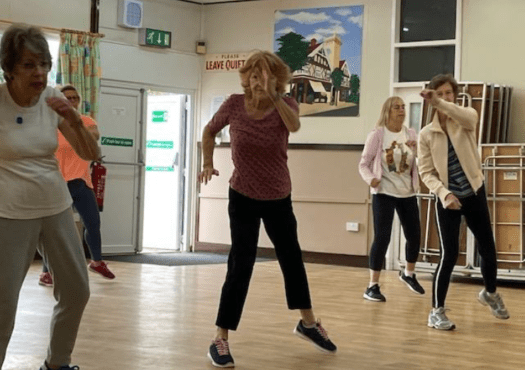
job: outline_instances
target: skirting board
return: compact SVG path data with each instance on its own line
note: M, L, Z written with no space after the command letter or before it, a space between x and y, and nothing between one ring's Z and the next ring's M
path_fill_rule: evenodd
M339 254L326 253L303 251L303 261L307 263L314 263L332 265L368 268L369 264L369 256L363 256ZM201 252L229 253L230 245L224 244L196 242L194 252ZM260 257L272 258L276 258L275 252L273 248L264 248L258 247L257 255Z

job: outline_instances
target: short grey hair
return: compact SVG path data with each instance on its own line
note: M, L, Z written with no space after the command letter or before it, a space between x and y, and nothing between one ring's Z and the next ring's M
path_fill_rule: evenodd
M8 81L12 72L17 62L19 62L22 54L25 49L40 56L51 65L52 61L48 43L42 31L37 27L24 24L13 24L4 32L0 45L0 66L4 72L4 76Z

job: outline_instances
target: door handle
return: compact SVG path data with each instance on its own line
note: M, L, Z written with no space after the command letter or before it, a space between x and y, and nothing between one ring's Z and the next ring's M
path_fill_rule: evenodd
M179 165L179 154L178 151L175 155L174 159L172 163L172 168L174 168L174 167Z

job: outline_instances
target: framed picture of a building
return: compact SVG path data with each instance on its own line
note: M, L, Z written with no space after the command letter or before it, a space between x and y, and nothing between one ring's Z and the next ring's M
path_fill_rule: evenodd
M292 79L288 87L286 94L295 98L300 105L301 116L324 116L328 117L345 116L359 116L362 44L363 30L363 5L353 6L284 10L275 11L274 50L289 66L292 71Z

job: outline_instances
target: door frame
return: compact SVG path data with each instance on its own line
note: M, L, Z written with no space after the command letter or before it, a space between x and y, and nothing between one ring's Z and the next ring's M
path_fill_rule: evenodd
M196 190L191 179L193 179L197 168L196 157L197 144L196 139L196 102L197 90L144 83L136 83L111 79L101 78L101 87L134 90L141 92L141 115L139 123L140 127L139 134L140 140L138 158L140 162L144 162L146 145L147 101L145 94L147 90L185 95L191 100L186 104L185 137L181 137L181 145L184 144L184 153L181 153L181 181L184 181L179 198L181 202L182 216L179 221L184 227L180 229L181 238L180 251L185 252L191 251L195 236L194 228L195 222L195 208ZM138 187L138 194L135 241L135 253L142 252L143 222L145 183L145 166L143 166L139 176Z

